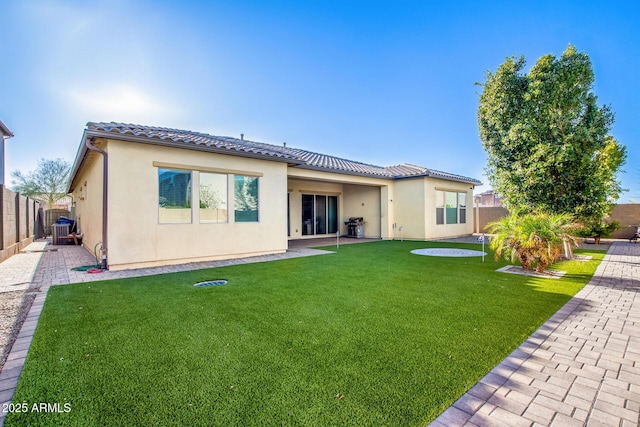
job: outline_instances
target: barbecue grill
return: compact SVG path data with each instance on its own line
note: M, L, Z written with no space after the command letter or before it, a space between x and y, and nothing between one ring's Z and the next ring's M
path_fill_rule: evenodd
M364 229L363 225L364 225L363 217L350 217L348 221L344 222L347 227L347 237L360 238L364 238Z

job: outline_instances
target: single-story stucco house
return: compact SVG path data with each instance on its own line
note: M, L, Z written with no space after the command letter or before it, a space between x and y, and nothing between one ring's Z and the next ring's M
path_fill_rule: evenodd
M174 129L117 123L90 123L85 130L73 165L68 191L74 199L74 214L83 235L83 243L90 251L101 242L111 270L280 253L287 250L289 240L345 235L350 231L345 224L351 217L363 217L365 238L399 239L402 226L402 238L419 240L471 234L473 230L473 214L468 206L472 204L474 187L481 184L478 180L407 164L381 167L290 147Z

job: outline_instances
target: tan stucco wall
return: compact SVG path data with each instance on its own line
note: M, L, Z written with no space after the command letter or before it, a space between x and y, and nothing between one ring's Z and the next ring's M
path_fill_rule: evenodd
M380 187L376 187L359 185L344 185L344 221L351 217L362 217L364 220L364 238L381 238L381 194Z
M76 204L75 210L75 218L78 222L78 231L83 234L83 245L93 254L97 244L102 243L102 204L103 200L102 196L103 182L103 161L101 155L90 151L84 164L74 182L74 189L72 196Z
M426 177L428 178L412 178L393 181L393 190L392 203L393 215L392 224L395 224L395 239L400 238L400 227L402 227L402 238L420 240L468 235L473 233L472 186L468 184ZM436 211L435 207L436 195L436 190L464 192L467 196L466 224L436 224Z
M393 225L395 220L395 216L393 207L394 189L393 183L391 182L387 185L380 187L380 204L381 208L380 215L380 219L381 239L392 239L393 235Z
M392 227L392 233L395 223L395 239L412 239L421 240L425 238L425 201L424 178L411 178L407 179L397 180L393 182L393 196L391 205L394 213ZM402 226L402 232L399 231Z
M428 239L459 236L472 234L474 229L473 202L473 186L470 184L439 179L431 178L425 178L425 199L426 203L425 222L425 238ZM436 224L436 211L435 207L436 199L436 190L461 192L466 194L466 222L463 224Z
M283 252L287 250L286 220L287 167L285 163L262 161L250 158L213 154L181 149L109 140L108 144L109 160L109 258L110 268L115 270L123 268L188 262ZM239 175L253 173L259 175L259 222L235 223L233 217L233 180L229 175L228 198L230 216L228 223L200 223L199 209L192 209L192 222L188 224L158 224L158 164L166 165L183 166L185 170L218 169L228 172L236 171ZM198 173L194 173L192 186L196 187ZM198 206L197 200L193 200L192 206Z

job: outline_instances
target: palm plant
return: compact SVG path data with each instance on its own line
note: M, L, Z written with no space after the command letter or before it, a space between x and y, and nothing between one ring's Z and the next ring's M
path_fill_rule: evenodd
M539 213L537 214L514 214L488 224L489 232L496 235L491 242L491 247L495 250L496 258L504 257L512 262L518 259L524 270L532 270L535 264L536 272L542 272L551 264L561 257L563 252L570 252L571 247L577 246L578 240L574 236L577 226L570 215L564 214L553 214Z
M496 261L502 256L513 263L518 258L524 270L530 270L533 260L530 256L529 251L523 246L523 242L527 239L523 238L519 215L513 214L490 223L486 225L489 233L494 235L491 240L490 246L495 252Z

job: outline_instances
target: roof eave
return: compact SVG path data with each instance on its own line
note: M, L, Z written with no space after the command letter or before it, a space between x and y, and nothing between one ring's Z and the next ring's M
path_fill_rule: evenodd
M252 158L261 160L281 162L296 166L304 163L295 159L282 156L261 154L231 149L214 147L196 144L191 144L180 146L171 140L165 140L158 138L154 138L123 134L113 132L85 129L83 135L79 149L76 156L72 170L71 178L67 190L68 193L73 190L73 183L88 150L86 146L86 139L101 138L139 143L176 148L180 148L213 153Z
M14 135L12 131L0 120L0 132L4 138L8 139L9 138L14 137Z
M358 176L388 180L394 179L388 175L384 175L372 174L363 172L353 171L338 169L333 169L324 167L305 164L301 164L299 165L295 165L296 168L324 172L331 173L335 173L354 176Z
M73 191L74 187L73 184L80 167L86 155L87 149L85 142L87 137L87 130L85 129L82 136L81 143L76 154L67 186L66 193L69 194Z
M415 178L430 178L441 179L449 181L460 182L475 185L473 186L478 186L483 185L481 181L471 178L451 176L444 176L437 174L426 173L424 174L409 175L405 176L401 175L397 175L392 178L395 180Z

